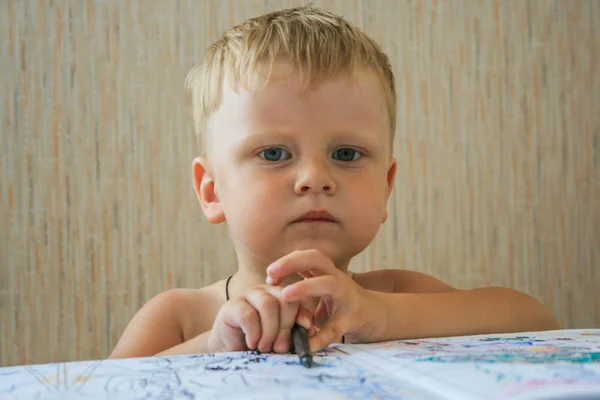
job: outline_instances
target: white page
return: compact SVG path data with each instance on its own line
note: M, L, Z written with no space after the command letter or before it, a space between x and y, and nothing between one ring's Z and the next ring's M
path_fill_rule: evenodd
M564 399L569 398L600 399L600 330L564 330L559 331L431 339L396 341L367 345L353 345L355 354L373 364L380 365L382 369L404 380L437 394L444 395L449 399Z
M19 367L0 368L0 399L36 398L40 399L117 398L213 398L217 399L240 398L282 398L299 399L320 398L361 399L365 398L386 399L558 399L567 398L600 399L600 361L575 363L566 361L584 361L600 355L600 330L582 331L559 331L543 333L482 336L401 341L363 345L336 345L316 356L317 368L307 369L300 365L296 355L258 355L250 353L224 353L212 355L182 356L50 364Z
M285 355L246 353L225 353L190 356L180 356L49 364L18 367L0 368L0 399L95 399L99 398L114 399L168 399L317 399L335 398L340 399L436 399L396 379L368 369L355 362L352 357L332 347L314 357L316 366L309 369L300 364L297 355Z

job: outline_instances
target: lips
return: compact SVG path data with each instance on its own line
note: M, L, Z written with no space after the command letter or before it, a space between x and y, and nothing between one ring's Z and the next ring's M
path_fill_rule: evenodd
M303 215L299 218L293 222L338 222L328 211L324 210L311 210Z

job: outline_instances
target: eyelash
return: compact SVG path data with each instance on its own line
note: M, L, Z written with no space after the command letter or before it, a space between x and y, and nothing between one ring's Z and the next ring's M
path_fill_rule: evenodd
M355 161L362 157L363 155L362 153L355 149L354 149L347 147L343 147L345 148L340 148L335 151L332 153L332 158L333 158L337 161L348 162ZM343 150L349 150L353 152L354 152L355 157L357 155L359 156L355 158L354 157L350 160L341 160L338 158L334 158L333 155Z
M289 157L287 159L291 158L291 154L286 150L280 147L271 147L264 150L259 153L259 156L267 161L275 162L284 161L286 160L279 160L271 161L273 160L268 160L265 155L266 152L272 150L280 150L280 151L285 153L288 154Z
M267 161L274 162L286 161L292 157L292 156L288 151L281 147L274 146L261 151L259 154L260 157ZM332 158L337 161L346 162L356 161L361 158L364 154L358 150L348 147L339 148L332 153ZM341 150L349 150L354 152L354 156L358 156L359 157L354 157L350 160L342 160L333 156ZM275 160L269 160L266 155L267 152L273 150L278 150L283 154L287 154L286 159L282 160L281 159Z

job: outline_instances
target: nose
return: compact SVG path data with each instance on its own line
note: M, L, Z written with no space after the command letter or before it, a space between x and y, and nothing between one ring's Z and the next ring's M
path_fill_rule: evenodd
M304 164L300 168L295 185L295 190L296 194L321 193L331 195L336 192L336 183L327 165L321 161L312 161Z

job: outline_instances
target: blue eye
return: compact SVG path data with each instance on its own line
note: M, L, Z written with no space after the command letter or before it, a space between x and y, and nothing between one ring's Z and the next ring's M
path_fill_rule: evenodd
M264 159L268 161L274 162L287 160L291 158L291 154L287 151L279 147L272 147L260 152L260 156Z
M361 154L357 151L350 148L342 148L337 150L332 154L332 158L339 161L353 161L361 157Z

